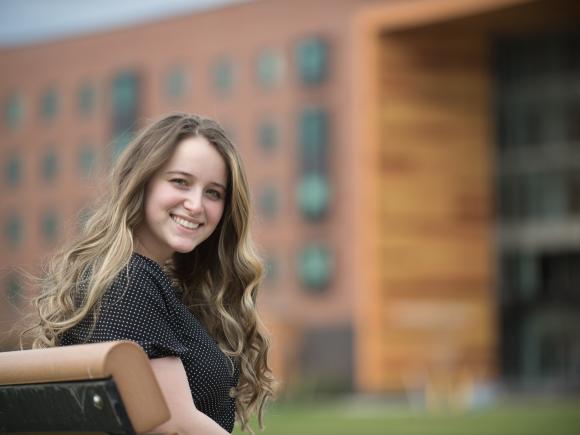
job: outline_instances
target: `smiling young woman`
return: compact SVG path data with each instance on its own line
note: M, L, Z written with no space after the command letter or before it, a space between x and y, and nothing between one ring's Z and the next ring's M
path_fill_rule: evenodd
M273 393L274 381L268 363L269 341L256 310L256 299L263 268L254 251L249 231L250 202L248 185L240 156L220 126L211 120L192 115L178 113L167 116L147 127L125 150L113 168L108 191L86 224L82 234L53 257L43 278L41 294L34 301L37 311L35 323L25 333L33 336L33 348L124 339L133 340L143 347L149 358L170 407L172 419L157 429L182 433L231 433L236 418L245 430L252 414L257 413L261 427L264 403Z

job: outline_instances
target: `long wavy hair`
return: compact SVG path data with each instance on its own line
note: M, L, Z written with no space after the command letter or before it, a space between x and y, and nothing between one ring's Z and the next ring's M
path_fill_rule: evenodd
M194 115L175 113L164 117L143 130L128 146L119 157L111 172L107 190L78 237L54 255L47 264L40 282L42 292L33 299L35 321L24 333L32 338L32 348L57 346L61 335L87 317L97 315L103 295L119 273L126 271L134 248L133 232L144 219L145 188L149 180L171 157L178 143L185 138L203 136L213 145L223 158L228 169L228 182L223 217L211 236L189 253L175 253L163 267L183 295L183 302L204 325L217 342L223 352L239 361L240 377L236 392L236 417L243 430L251 430L248 423L251 415L257 414L260 428L266 400L273 395L274 381L268 362L269 340L256 309L256 302L263 266L254 249L249 229L250 201L248 184L239 154L220 126L214 121ZM75 298L81 290L86 294L80 307Z

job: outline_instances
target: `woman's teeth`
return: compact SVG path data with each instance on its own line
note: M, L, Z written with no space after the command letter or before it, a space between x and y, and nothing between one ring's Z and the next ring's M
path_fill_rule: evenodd
M172 219L178 224L188 229L194 229L198 228L200 224L198 223L193 223L181 218L174 215L171 215Z

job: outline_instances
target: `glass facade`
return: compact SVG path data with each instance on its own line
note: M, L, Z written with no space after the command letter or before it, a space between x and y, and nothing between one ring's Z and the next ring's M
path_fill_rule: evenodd
M580 217L580 143L578 109L580 105L580 32L505 38L496 43L498 173L497 182L499 222L501 232L499 266L500 278L501 360L503 373L506 378L533 384L552 382L564 383L580 379L580 293L580 242L569 229Z

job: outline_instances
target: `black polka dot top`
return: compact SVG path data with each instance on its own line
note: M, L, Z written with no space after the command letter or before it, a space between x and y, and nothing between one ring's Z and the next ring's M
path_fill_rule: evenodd
M179 299L168 277L157 263L150 259L134 253L129 264L128 273L122 272L105 294L94 332L90 334L92 320L90 315L70 330L66 331L61 338L61 345L67 345L129 339L138 343L151 359L177 355L182 360L196 408L210 417L226 430L232 433L235 417L235 399L229 396L231 388L237 386L239 375L239 367L220 350L216 342L201 324Z

